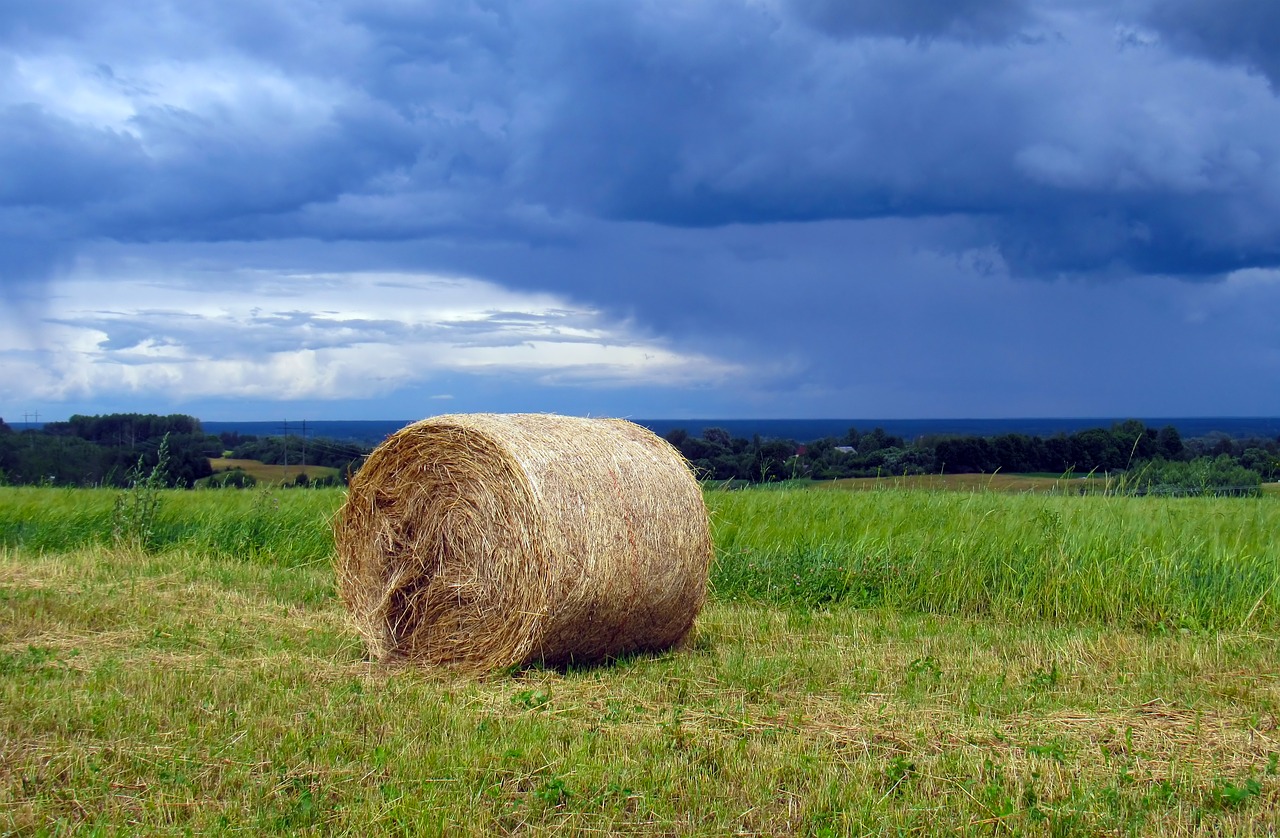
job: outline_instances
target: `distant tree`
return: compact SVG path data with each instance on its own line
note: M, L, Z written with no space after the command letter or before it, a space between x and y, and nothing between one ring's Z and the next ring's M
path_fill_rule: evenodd
M202 433L199 420L183 414L174 414L163 416L152 414L108 414L90 416L74 415L66 422L47 423L44 428L45 432L53 435L76 436L99 444L123 447L131 447L153 440L158 440L167 434L176 435L192 435Z
M1280 472L1280 460L1272 453L1261 447L1249 447L1241 454L1239 462L1242 467L1257 472L1264 480L1271 481L1275 480Z
M1130 419L1113 425L1111 432L1117 448L1126 457L1123 467L1127 467L1138 461L1149 459L1157 454L1156 436L1158 432L1148 428L1140 420Z
M1182 458L1184 451L1184 445L1178 429L1172 425L1166 425L1157 432L1155 456L1161 457L1167 460L1176 460Z
M1096 428L1082 431L1070 437L1070 454L1073 469L1082 472L1118 470L1123 469L1128 461L1128 450L1123 451L1115 436L1106 429Z
M3 418L0 418L0 434L9 434L13 432L11 427L4 422Z
M1017 473L1039 471L1033 438L1022 434L1013 433L996 437L991 442L994 457L1002 471Z
M789 440L762 440L757 436L754 441L754 456L752 462L752 473L746 478L753 481L766 482L786 479L793 476L787 468L787 463L794 457L797 447L796 442Z
M731 435L727 430L717 427L710 427L703 431L702 438L713 445L721 446L727 449L731 448L733 440Z
M257 460L266 464L301 465L305 442L306 465L319 465L344 470L354 463L352 470L357 468L370 449L359 444L318 437L305 440L295 435L288 436L243 437L240 444L231 449L231 458Z
M715 445L702 438L686 437L682 444L677 446L685 458L692 462L700 460L711 460L729 453L726 447Z
M664 437L668 443L679 449L682 445L689 437L687 430L679 427L668 432Z
M890 446L880 449L869 456L866 464L867 468L873 466L887 474L900 476L932 473L935 469L934 452L924 447L914 447L903 448L895 446Z
M891 438L886 434L882 428L876 427L871 431L860 436L856 447L859 454L864 455L870 454L882 448L891 446L893 443Z
M128 472L141 461L143 471L148 474L159 462L160 441L165 439L168 453L161 478L165 486L172 488L192 488L198 480L212 475L212 469L209 463L209 438L202 434L163 435L159 440L151 440L133 447L112 446L104 449L109 468L108 475L105 481L111 485L126 486Z
M934 453L938 468L950 473L992 473L1001 466L992 444L986 439L981 437L965 436L939 440Z
M73 437L56 437L36 431L28 431L18 434L0 435L0 466L5 472L10 482L16 485L48 484L70 486L111 485L111 472L110 449Z
M217 436L221 443L224 450L232 450L243 443L257 440L257 435L248 435L233 431L222 431Z
M1070 452L1070 444L1067 437L1061 433L1043 440L1039 461L1036 471L1041 471L1062 474L1075 470L1075 466L1071 459Z

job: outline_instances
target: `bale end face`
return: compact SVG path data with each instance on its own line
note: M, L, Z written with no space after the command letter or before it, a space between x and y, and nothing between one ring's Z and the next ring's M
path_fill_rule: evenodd
M435 417L404 428L377 448L351 483L349 495L335 522L338 589L372 655L470 669L495 669L541 661L553 664L597 661L629 652L671 648L687 635L704 601L712 547L702 491L678 451L650 432L629 422L535 414L469 414Z

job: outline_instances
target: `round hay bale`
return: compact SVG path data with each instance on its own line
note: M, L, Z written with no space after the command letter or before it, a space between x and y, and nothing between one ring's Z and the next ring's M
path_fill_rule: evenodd
M667 649L687 635L704 601L712 546L703 494L682 456L660 437L626 420L591 419L539 414L464 414L439 416L412 424L390 437L372 453L351 482L348 498L335 520L338 589L373 657L488 670L532 663L592 662L634 651Z

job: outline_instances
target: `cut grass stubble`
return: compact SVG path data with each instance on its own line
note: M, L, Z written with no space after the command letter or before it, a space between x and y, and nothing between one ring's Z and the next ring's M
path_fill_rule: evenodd
M318 567L267 573L253 564L175 552L153 557L95 549L47 557L0 553L0 702L0 828L7 830L210 831L448 834L560 833L833 835L912 830L935 834L1265 834L1278 807L1275 640L1254 635L1142 634L1119 630L1028 626L872 610L797 611L752 604L712 603L704 613L691 650L584 669L530 669L486 680L368 663L336 600L311 597L326 576Z
M626 659L590 669L527 669L484 679L370 664L334 593L326 519L343 499L336 491L165 493L158 517L161 546L151 553L108 548L94 528L113 503L109 491L0 490L0 588L0 832L285 832L444 834L1102 834L1269 834L1280 808L1279 702L1274 501L1032 497L889 491L850 494L798 491L707 493L719 552L710 602L687 651Z

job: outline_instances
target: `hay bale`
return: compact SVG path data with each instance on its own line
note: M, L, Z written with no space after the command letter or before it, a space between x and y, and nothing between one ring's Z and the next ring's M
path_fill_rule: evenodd
M553 664L596 661L632 651L668 649L686 637L704 601L712 548L702 491L678 451L649 431L626 421L529 414L442 415L407 426L378 446L352 481L348 498L335 521L338 589L372 655L383 660L400 658L470 669L493 669L542 661Z

